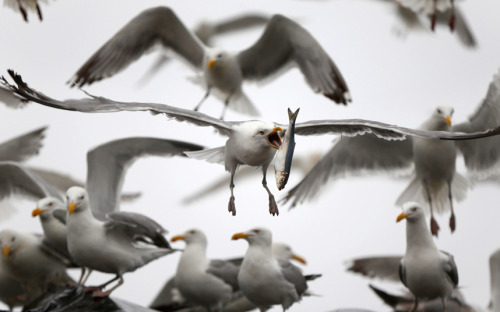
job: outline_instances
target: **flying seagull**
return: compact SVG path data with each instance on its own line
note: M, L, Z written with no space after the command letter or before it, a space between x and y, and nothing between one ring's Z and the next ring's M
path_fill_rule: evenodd
M229 107L245 114L257 115L258 112L242 90L243 80L261 80L293 65L298 66L313 91L324 95L337 103L347 104L351 99L347 85L337 67L329 56L309 32L293 21L283 15L274 15L268 22L263 34L258 41L248 48L235 54L219 48L206 47L198 37L188 30L172 10L167 7L155 7L142 12L128 23L96 52L89 59L70 80L70 85L81 87L110 76L120 71L136 60L157 43L181 56L203 76L206 93L202 100L195 108L196 111L212 91L221 96L225 104L221 119L224 115L225 109Z
M301 270L288 261L275 259L272 254L272 234L270 230L263 228L256 228L245 232L237 233L232 236L233 240L246 239L249 245L238 274L238 283L241 290L245 297L259 308L261 312L268 310L273 305L281 305L284 311L286 310L296 302L300 301L308 287L306 279L301 272Z
M373 135L365 135L356 137L342 137L298 184L288 192L283 201L290 202L292 207L307 200L313 199L328 179L337 179L349 174L365 174L369 172L393 172L414 167L414 176L409 185L396 201L397 206L408 201L416 201L429 206L431 215L431 231L436 236L440 228L434 218L434 211L440 212L451 210L450 227L453 232L456 224L453 208L453 199L461 201L472 184L455 170L455 161L458 151L462 154L469 172L480 177L487 176L498 164L500 153L500 137L476 140L451 142L422 140L418 138L409 138L403 141L391 141L383 140ZM436 108L428 120L421 125L420 129L446 131L450 133L463 132L469 133L500 126L500 74L496 74L490 84L485 98L468 121L451 126L451 118L453 111L452 107L443 106Z
M129 111L148 111L154 114L164 114L168 117L180 121L185 121L201 127L212 127L221 134L228 137L225 146L193 152L185 152L188 156L216 163L224 164L226 171L230 172L230 188L231 194L228 206L228 210L235 216L234 178L237 168L242 165L261 167L263 175L262 184L269 197L269 210L271 214L277 215L279 211L273 195L267 186L266 175L267 169L281 143L280 132L286 131L288 124L283 124L255 120L247 121L224 121L199 112L175 107L163 104L114 101L103 97L92 96L82 99L60 101L49 97L28 87L21 77L13 72L9 71L17 86L11 85L3 78L4 84L24 99L36 102L46 106L66 110L91 113ZM500 127L473 133L454 133L443 131L432 131L411 129L369 120L355 119L344 120L313 120L295 124L295 135L302 135L338 134L344 136L353 136L372 133L377 137L389 140L403 140L408 136L431 140L464 140L500 134Z
M22 15L25 22L28 22L28 11L32 11L36 13L40 21L44 20L43 19L41 9L39 4L39 0L4 0L4 6L8 7L16 11L18 10L21 14Z
M400 278L403 284L411 291L415 298L413 307L411 311L415 311L418 307L419 299L429 299L440 298L442 302L443 311L446 311L446 301L451 297L453 290L457 287L459 280L457 267L451 254L438 250L426 225L424 212L418 203L414 202L407 202L403 207L403 211L397 218L397 223L406 218L406 241L407 243L406 252L400 263L399 272Z
M455 23L456 19L455 12L455 0L395 0L398 4L412 10L417 13L422 13L430 16L431 20L431 29L434 30L435 28L438 12L449 13L448 22L449 27L452 32L455 28Z

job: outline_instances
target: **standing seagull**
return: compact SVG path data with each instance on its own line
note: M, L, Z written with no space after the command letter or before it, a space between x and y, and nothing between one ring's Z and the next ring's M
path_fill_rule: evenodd
M418 299L428 299L441 298L443 309L446 312L446 300L451 297L453 290L458 286L458 271L452 255L438 250L427 228L423 211L419 204L414 202L408 202L403 207L403 211L397 218L397 222L407 219L406 232L406 238L407 244L405 256L401 259L399 270L400 278L404 285L412 292L415 297L415 303L412 312L418 308Z
M90 208L88 195L84 188L78 187L72 187L67 192L67 226L68 234L67 238L69 251L74 261L83 267L101 272L115 274L116 277L101 285L96 286L97 290L93 292L93 297L106 297L124 282L122 277L124 273L133 271L158 258L174 252L163 235L167 231L154 221L143 215L117 211L107 214L107 221L100 221L94 217ZM116 280L120 280L117 284L105 292L101 290Z
M269 212L274 215L279 213L274 197L267 186L266 175L267 169L281 143L279 132L286 131L287 125L271 122L255 121L224 121L199 112L175 107L163 104L114 101L103 97L95 97L80 99L72 99L61 101L51 98L31 88L23 81L21 76L9 70L10 75L18 86L11 85L4 79L4 85L24 99L36 102L46 106L65 110L85 112L89 113L131 111L149 111L155 115L163 114L178 121L185 121L198 126L215 128L219 133L228 137L225 146L204 150L194 153L185 153L191 157L225 165L226 171L231 172L230 185L231 195L227 209L234 215L236 211L234 202L235 198L233 193L235 172L240 165L247 165L262 168L263 177L262 184L269 196ZM378 138L389 140L404 140L408 135L431 140L466 140L500 134L500 126L488 124L492 128L468 134L410 129L380 122L358 119L347 119L345 120L313 120L295 124L295 135L304 135L336 134L346 136L354 136L368 134L373 134Z
M431 232L437 236L439 227L434 217L434 210L439 211L451 210L450 227L453 232L456 225L452 199L459 201L465 197L467 189L471 187L471 183L454 169L457 150L463 155L468 170L480 176L488 175L488 171L497 166L500 159L500 138L491 138L475 140L450 142L422 140L418 138L409 138L403 141L391 141L383 140L373 135L366 135L355 137L342 137L302 180L299 184L289 191L283 201L291 201L292 207L314 197L328 179L336 179L351 174L364 174L368 172L393 171L408 169L414 167L414 178L395 204L400 205L408 201L414 201L429 205L431 214ZM451 127L452 108L444 106L436 108L430 118L422 124L421 129L426 130L469 133L500 125L500 74L496 74L489 86L486 96L473 115L466 121Z
M239 289L237 278L239 266L229 261L215 260L208 260L206 257L207 239L205 235L202 231L196 229L192 229L181 235L174 236L171 240L172 242L182 240L186 241L186 246L180 258L177 268L175 279L175 284L182 296L190 303L205 307L209 311L215 307L220 311L222 311L223 306L233 298L233 293Z
M245 297L259 308L261 312L268 310L273 305L281 305L284 311L288 309L294 303L301 300L301 297L308 288L306 280L299 269L288 261L284 260L276 260L272 254L272 233L267 229L261 228L257 228L246 232L237 233L232 236L232 240L243 239L248 240L249 246L243 260L238 277L238 282L241 290Z
M242 90L243 80L262 80L293 64L299 67L313 91L324 95L337 103L347 104L351 99L347 85L338 68L316 40L303 28L293 21L282 15L274 15L269 21L263 34L257 42L248 48L236 54L230 53L222 49L206 47L194 34L189 31L169 7L156 7L144 11L134 18L109 40L81 67L70 81L71 85L80 87L113 75L123 69L136 60L157 43L181 56L203 76L206 94L194 110L198 110L202 102L212 91L221 96L225 104L221 119L224 115L226 106L245 114L258 115L257 111Z

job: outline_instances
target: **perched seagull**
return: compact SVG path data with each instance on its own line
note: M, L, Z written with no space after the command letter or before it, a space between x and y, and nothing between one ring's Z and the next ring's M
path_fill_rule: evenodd
M184 240L186 245L178 263L175 279L175 284L181 295L190 303L205 307L209 312L213 307L222 312L224 304L231 300L239 288L237 278L239 266L229 261L217 260L208 260L206 256L207 239L204 233L200 230L196 229L186 231L183 235L174 236L171 240L173 242L180 240Z
M212 21L202 21L194 28L193 32L201 41L206 46L213 46L213 38L217 36L258 26L265 26L269 20L269 17L260 14L250 13L239 15L231 18L216 22ZM144 76L142 80L149 80L171 59L164 53L159 56L153 65Z
M42 145L42 141L44 138L47 127L41 127L41 128L34 130L30 132L14 138L0 144L0 161L12 161L21 162L26 160L33 156L38 154Z
M231 173L230 185L231 195L228 206L229 212L236 214L233 191L234 185L233 181L236 170L240 165L248 165L256 167L262 167L263 177L262 183L269 196L269 209L271 214L278 214L278 209L274 197L267 186L266 175L267 169L281 143L281 138L278 132L286 131L287 125L271 122L255 121L245 121L229 122L214 118L199 112L179 108L163 104L114 101L103 97L92 97L83 99L60 101L49 97L31 88L23 81L21 76L10 70L8 70L16 85L11 85L4 79L5 86L9 88L24 99L59 109L92 113L102 112L139 111L148 111L154 114L163 114L178 121L185 121L199 126L215 128L219 133L228 137L225 146L201 151L197 153L186 153L191 157L204 159L210 162L224 163L226 170ZM466 140L500 134L500 127L473 133L453 133L442 131L432 131L411 129L387 124L375 121L356 119L349 119L345 120L314 120L295 124L295 134L303 135L337 134L345 136L353 136L371 133L377 137L389 140L404 140L408 135L432 140Z
M133 271L160 257L167 255L175 251L170 246L164 235L167 231L152 219L140 214L116 211L106 214L107 221L101 221L95 218L90 207L89 196L83 187L72 187L67 192L67 234L68 249L73 260L82 267L116 275L116 277L105 283L94 288L98 289L93 292L93 297L106 297L124 282L123 277L124 273ZM115 280L120 280L117 284L105 292L101 290Z
M42 288L44 293L50 285L66 285L70 280L66 273L66 266L58 254L43 244L41 237L28 233L24 233L11 230L2 230L0 233L0 248L3 256L0 260L1 271L5 273L22 284L24 289L28 292L32 290L36 291Z
M479 176L487 176L497 168L500 154L500 138L491 138L476 140L451 142L423 140L419 138L409 138L403 141L387 141L373 135L365 135L356 137L342 137L332 148L296 186L288 192L283 201L290 202L292 206L314 198L326 181L343 177L349 174L364 174L372 172L395 171L414 168L414 176L409 185L396 201L397 206L408 201L417 201L430 207L432 234L437 235L439 227L434 217L434 211L441 212L447 209L451 210L450 227L453 232L456 224L453 208L453 199L460 201L465 197L467 191L472 185L466 178L455 171L456 153L461 152L469 171ZM444 106L436 108L430 118L421 125L420 129L426 130L469 133L500 125L500 74L496 74L491 82L486 96L476 111L467 121L451 126L452 108Z
M461 43L468 48L473 48L477 47L477 43L471 28L467 22L464 15L455 3L454 9L448 8L443 11L435 10L435 18L434 22L436 26L442 25L449 26L449 22L453 14L454 16L454 28L453 30ZM428 31L427 16L423 17L421 16L426 14L419 10L415 10L401 4L404 1L394 0L384 0L384 2L390 2L393 6L395 13L397 17L403 25L403 29L399 29L397 33L402 34L407 31Z
M150 307L161 311L173 306L181 308L187 306L192 307L192 311L197 311L198 307L182 296L176 286L175 277L169 279L157 295L151 304ZM304 265L306 264L306 260L294 252L290 246L284 243L274 242L272 248L273 258L278 259L296 261ZM250 302L243 296L233 296L232 300L224 305L223 310L225 312L240 312L249 311L255 309L255 305ZM221 261L221 264L230 263L232 265L217 266L220 267L227 267L230 272L234 272L233 264L239 268L244 258L234 258L236 259L223 260L210 260L210 266L214 262L215 266L220 261Z
M259 308L261 312L268 310L273 305L281 305L284 311L288 309L294 303L301 300L302 296L308 287L306 280L299 269L288 261L284 260L276 260L272 254L272 233L267 229L261 228L257 228L246 232L237 233L232 236L232 240L243 239L248 240L249 246L243 260L238 276L238 282L241 290L245 297Z
M42 13L39 4L42 1L36 0L4 0L4 6L8 7L16 11L18 10L22 15L25 22L28 22L28 11L36 12L41 22L43 19ZM48 1L44 1L42 2L46 2Z
M451 297L453 290L458 286L458 271L452 255L438 250L427 228L424 212L418 203L414 202L409 202L404 204L403 211L397 218L397 222L406 219L406 239L407 243L406 252L400 263L399 272L400 278L402 282L412 293L415 297L414 301L414 305L411 311L415 311L419 303L419 299L429 299L440 298L442 302L443 311L446 311L446 301Z
M71 85L80 87L113 75L129 65L157 43L181 56L201 74L207 91L201 102L194 109L198 110L203 101L212 91L221 96L225 104L221 119L224 115L225 109L229 107L245 114L258 115L257 110L243 92L242 87L243 80L261 80L293 65L298 66L313 91L324 95L337 103L347 104L351 99L347 85L333 61L309 32L293 21L282 15L275 15L271 17L260 39L250 47L236 54L230 53L220 48L213 48L205 46L198 37L189 31L169 7L156 7L144 11L134 18L92 55L70 80Z

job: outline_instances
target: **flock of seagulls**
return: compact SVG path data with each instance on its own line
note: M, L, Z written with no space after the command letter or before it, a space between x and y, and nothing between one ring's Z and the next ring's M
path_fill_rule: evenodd
M172 103L114 99L86 89L80 97L62 100L52 91L45 93L27 70L4 69L0 87L0 103L19 114L33 108L74 116L114 115L119 112L128 112L129 116L141 116L133 112L149 112L169 126L194 127L206 138L220 134L226 142L216 147L208 140L201 145L198 137L187 137L182 130L168 134L175 139L131 136L102 143L87 152L87 176L84 183L68 174L27 165L26 161L39 153L48 125L0 144L0 199L9 202L19 197L32 201L31 217L39 219L43 234L33 234L29 228L2 226L0 230L0 300L11 309L21 306L47 309L51 307L32 306L39 297L57 289L74 289L85 292L96 302L111 299L134 271L168 258L179 257L174 276L158 278L166 284L149 307L163 311L266 311L276 306L279 310L300 309L301 301L314 299L313 282L333 278L321 272L309 275L291 261L305 264L305 260L292 252L289 246L273 242L273 234L284 218L279 206L297 207L322 197L319 191L329 179L335 180L348 175L411 171L407 188L392 200L403 210L395 222L406 222L406 254L391 258L389 268L384 267L385 260L355 261L350 270L371 276L380 276L376 271L382 267L382 276L399 280L409 292L405 299L389 300L389 294L370 284L373 291L396 310L420 311L435 308L439 311L453 311L457 304L459 311L475 311L460 294L460 266L455 263L453 252L440 251L439 228L435 215L450 211L449 226L452 233L458 229L455 202L461 202L472 187L497 174L500 140L500 73L494 76L485 97L467 121L452 126L453 107L440 104L418 129L365 119L333 119L329 113L314 114L315 104L302 103L300 109L274 99L282 115L271 118L284 121L288 107L289 124L266 120L246 119L260 114L242 88L243 80L262 80L284 74L285 70L295 66L313 91L326 96L310 98L330 106L330 101L349 106L353 99L347 86L349 67L338 62L346 79L333 61L332 53L299 18L282 14L264 15L242 15L236 27L238 32L243 27L262 28L262 34L252 45L234 54L213 46L209 38L227 30L200 26L207 33L190 31L177 16L174 7L160 6L139 12L89 58L68 82L69 87L87 88L95 82L127 70L147 52L158 45L184 59L197 73L196 81L205 89L191 110ZM193 228L170 238L166 228L177 227L175 212L167 219L152 218L146 209L138 213L121 207L121 203L138 201L159 189L140 189L133 193L122 192L128 170L136 161L147 156L182 159L190 164L200 160L224 166L230 191L229 201L216 203L227 208L226 221L215 215L205 220L192 218ZM247 240L248 246L243 257L226 260L211 260L207 252L209 234L200 229L205 223L218 223L222 232L226 223L259 211L260 194L248 201L246 194L251 184L235 190L240 167L252 167L262 172L261 184L267 195L271 226L254 225L250 230L226 235L228 240ZM399 0L397 6L429 18L431 32L446 13L451 32L461 25L461 16L454 0ZM299 182L294 178L294 149L314 136L339 135L332 147ZM497 257L490 257L491 286L490 311L498 311ZM225 104L218 119L198 110L212 93ZM277 190L287 189L281 200L277 200L267 177L269 167L275 169ZM214 180L186 166L178 171L194 180ZM458 154L463 156L469 174L460 174L456 162ZM95 271L109 276L104 283L95 283ZM243 118L226 120L227 107ZM17 1L18 9L27 21L25 2ZM163 55L147 75L153 76L164 60ZM3 211L0 215L24 214L29 218L30 212ZM307 236L308 223L294 225ZM301 120L302 114L318 117L308 121ZM331 251L321 245L321 251L326 258ZM185 242L184 248L174 248L179 240ZM42 20L39 4L35 1L35 9ZM80 269L80 277L67 273ZM166 188L162 196L171 199ZM319 218L315 227L327 221ZM167 83L161 92L169 92ZM191 185L182 185L192 193ZM167 178L176 180L175 172ZM77 160L74 152L67 154ZM68 135L68 140L80 140Z

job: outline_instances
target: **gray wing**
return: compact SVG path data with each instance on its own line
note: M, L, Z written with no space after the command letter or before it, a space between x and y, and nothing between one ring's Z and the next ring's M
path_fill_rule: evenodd
M500 115L500 73L497 73L490 84L485 98L479 106L474 114L470 117L468 121L458 124L451 129L454 131L469 133L479 131L499 125ZM456 142L457 146L464 157L465 163L468 169L474 171L483 171L488 169L497 164L500 157L500 137L492 137L478 140L464 141Z
M60 222L65 225L66 225L66 217L67 215L66 210L62 209L56 209L52 211L53 216Z
M274 15L270 20L262 36L253 46L239 53L237 57L241 67L243 75L246 79L263 79L284 68L292 62L296 63L305 77L306 80L314 92L321 93L336 102L346 104L351 100L346 82L339 70L332 60L310 33L293 21L281 15Z
M343 137L328 151L299 183L289 191L282 200L284 203L291 201L291 208L302 202L314 197L329 180L344 177L348 174L355 174L370 173L376 171L392 171L400 170L411 167L413 151L411 139L400 141L388 141L371 134L361 135L363 136L349 137Z
M294 285L298 295L301 297L308 287L305 279L300 269L291 263L290 261L286 260L279 259L278 262L281 268L281 271L284 276L286 280Z
M10 140L0 144L0 161L13 161L20 162L25 160L39 153L39 151L42 146L42 141L45 136L45 131L48 127L43 127L36 130L30 132L26 134L16 137Z
M444 268L447 275L450 280L455 288L458 286L459 281L458 270L456 264L452 255L446 252L441 250L441 253L445 254L447 256L447 260L444 264Z
M404 259L401 259L399 266L399 267L398 271L400 280L407 288L406 275L406 269L404 263Z
M159 310L162 306L163 307L179 304L179 303L174 297L173 292L176 287L175 281L175 277L172 277L167 281L163 287L158 293L153 301L150 305L151 308Z
M115 140L101 145L91 150L87 154L87 190L89 194L90 204L96 217L101 218L107 213L118 210L123 182L127 170L138 158L146 156L176 156L187 157L182 153L185 151L193 151L203 149L202 146L180 141L152 138L138 138L140 137Z
M50 107L66 110L90 113L102 113L126 111L148 111L154 114L164 114L170 118L180 121L185 121L200 126L205 127L209 126L214 128L222 135L230 136L232 132L231 126L237 122L226 122L196 111L179 108L163 104L128 102L119 102L101 97L90 96L89 98L77 99L72 99L61 101L51 98L31 88L23 81L21 76L16 74L10 69L9 73L14 80L17 86L11 85L3 78L4 85L10 88L24 99L38 103Z
M172 50L177 54L184 58L192 65L197 68L201 68L203 60L204 50L203 44L186 28L171 9L167 7L156 7L144 11L134 18L109 40L96 52L90 58L77 72L70 82L72 84L80 87L111 76L125 68L131 63L139 58L147 51L158 43L167 48Z
M252 27L265 25L269 21L269 17L259 14L255 14L250 13L238 16L225 20L218 22L202 22L195 28L194 32L197 37L207 46L211 46L210 43L214 36L222 34L241 30Z
M163 234L167 232L164 228L155 221L150 218L140 214L130 212L117 211L106 214L107 221L105 226L109 232L118 231L122 234L124 234L132 238L136 241L153 244L159 247L171 249L170 245Z
M455 27L454 31L458 37L461 43L465 46L471 48L477 47L477 43L473 34L464 16L455 3L454 13L455 15ZM450 18L453 13L452 10L448 10L444 12L437 12L436 17L436 23L448 25Z
M53 188L34 173L20 164L13 162L0 162L0 199L2 199L13 194L17 194L33 198L34 199L39 199L50 196L62 199L62 194L53 189Z
M237 277L239 272L240 266L235 264L231 261L217 260L211 260L208 268L206 272L215 276L219 278L232 287L233 291L237 291L239 288Z
M13 108L15 109L24 107L27 103L27 101L18 97L15 93L11 90L2 86L0 86L0 102L4 103L7 107Z
M371 257L355 259L351 262L347 270L356 273L372 278L376 278L398 282L401 280L399 274L399 269L402 257L400 256L393 256L389 257Z
M392 125L380 122L360 119L347 119L343 120L314 120L295 124L295 131L296 135L311 135L334 134L339 134L347 136L351 136L362 135L370 132L380 138L388 140L402 140L409 136L433 140L468 140L492 136L500 135L500 126L492 127L488 129L476 132L466 133L439 131L429 131L409 128ZM283 128L288 127L285 125L279 125Z

